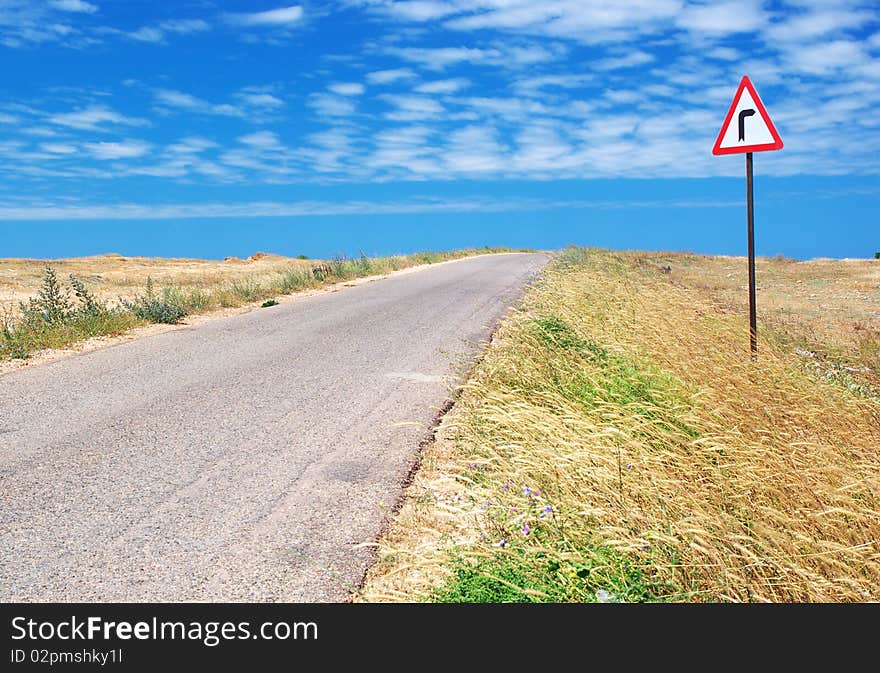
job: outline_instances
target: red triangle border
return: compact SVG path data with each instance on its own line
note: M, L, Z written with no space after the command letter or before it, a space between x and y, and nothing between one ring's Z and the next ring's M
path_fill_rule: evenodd
M743 153L778 150L783 148L783 142L759 96L748 76L744 75L737 90L711 153L716 156ZM721 148L720 144L731 122L737 105L744 89L748 90L769 130L775 142L756 145Z

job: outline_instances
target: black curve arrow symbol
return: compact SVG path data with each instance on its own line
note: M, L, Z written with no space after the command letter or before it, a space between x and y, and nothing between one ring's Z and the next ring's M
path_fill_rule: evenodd
M739 114L738 119L739 141L743 142L745 139L745 119L756 114L756 111L753 109L743 109Z

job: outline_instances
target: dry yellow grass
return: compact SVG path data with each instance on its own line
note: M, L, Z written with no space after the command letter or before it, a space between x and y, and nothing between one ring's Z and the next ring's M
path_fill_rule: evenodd
M763 315L776 295L787 316L761 323L761 354L756 363L749 358L747 318L737 297L745 270L741 260L593 252L568 254L569 263L550 270L499 332L440 433L440 441L426 449L424 463L399 514L379 546L379 556L359 600L417 600L461 580L455 557L495 586L518 584L500 576L502 566L521 569L523 600L595 600L606 585L613 596L700 601L880 601L880 402L838 377L826 378L794 350L803 330L814 336L813 321L867 321L877 308L836 299L834 311L813 313L813 303L788 294L786 282L809 284L820 263L788 272L790 261L763 261ZM853 268L840 263L828 273L835 279L872 278L880 263ZM834 334L852 360L871 361L871 349ZM620 567L639 576L614 580ZM626 560L615 566L609 559L607 549ZM768 266L786 267L771 280ZM674 267L670 274L659 270L660 262ZM876 294L866 279L866 295Z
M115 254L47 261L30 259L0 259L0 311L17 309L19 302L36 295L41 283L45 267L48 263L57 270L59 277L64 278L71 274L81 278L100 300L112 302L122 298L130 299L144 288L147 278L151 277L158 287L173 286L186 291L213 288L225 283L248 280L267 282L281 272L294 267L308 268L313 262L260 253L256 253L245 260L230 257L227 261L133 257L126 257Z

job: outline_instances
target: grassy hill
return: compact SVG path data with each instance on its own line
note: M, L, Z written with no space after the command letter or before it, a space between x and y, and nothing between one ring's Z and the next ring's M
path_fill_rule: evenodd
M379 557L358 600L505 601L880 601L880 262L759 260L759 358L749 356L744 259L569 249L555 262L502 327L425 453L420 470L379 549Z

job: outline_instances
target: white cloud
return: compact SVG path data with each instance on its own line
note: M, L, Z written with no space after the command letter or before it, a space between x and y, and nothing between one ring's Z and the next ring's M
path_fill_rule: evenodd
M787 60L790 68L815 75L824 75L844 69L849 69L866 62L867 58L862 44L857 42L841 40L817 44L799 44L791 48L787 54Z
M284 101L273 95L266 93L240 93L236 95L246 103L253 106L263 108L279 108L284 106Z
M211 29L210 24L203 20L199 19L177 19L162 22L154 26L145 26L130 32L124 33L126 36L137 41L154 43L158 43L164 41L166 34L170 33L180 35L186 35L201 32L205 32Z
M50 0L49 5L56 9L67 12L92 14L98 11L98 6L82 0Z
M288 7L253 13L229 13L224 15L225 20L231 24L246 27L287 26L297 24L303 19L303 10L301 6L292 6Z
M239 137L239 142L246 145L264 150L271 150L284 148L277 134L267 131L261 131Z
M448 144L442 153L442 159L447 169L457 174L486 173L496 173L502 170L508 165L509 149L500 143L497 128L490 126L471 125L457 130L450 134Z
M335 117L348 116L353 115L355 111L355 107L350 98L327 94L313 94L308 98L308 103L320 116Z
M760 0L728 0L721 2L714 1L698 4L687 4L677 18L678 25L690 31L715 35L722 35L757 31L769 24L769 19L762 7Z
M647 200L643 201L583 200L561 200L480 196L456 199L442 199L432 196L422 196L403 201L319 201L277 202L273 201L157 204L139 204L135 203L74 205L64 204L52 204L36 206L20 206L0 204L0 219L10 221L99 220L146 220L199 218L210 219L278 217L307 217L337 215L372 215L473 212L534 212L548 210L639 208L724 208L739 205L739 201L733 202L698 200Z
M717 59L727 61L735 61L742 58L742 55L739 50L729 47L716 47L707 51L707 56Z
M156 27L142 27L137 30L128 33L128 37L137 41L158 43L162 41L165 33Z
M595 61L590 64L593 69L602 71L606 71L631 68L649 63L655 60L653 55L642 51L631 51L625 55L602 59Z
M478 63L490 61L499 62L503 53L495 49L486 49L467 47L423 48L410 47L406 48L393 47L388 49L388 53L395 55L403 59L417 63L429 69L441 70L453 64L466 63Z
M559 45L550 45L546 47L541 45L515 46L501 44L496 47L483 48L471 47L442 47L436 48L414 47L390 47L386 49L387 53L418 64L430 70L443 70L451 66L460 64L504 66L527 66L556 60L561 54Z
M184 154L188 155L201 153L207 150L215 148L218 146L216 142L199 136L190 136L182 139L178 142L168 146L166 150L173 154Z
M416 77L415 73L411 70L406 68L381 70L368 73L366 77L368 84L385 85L394 83L402 80L411 79Z
M145 119L127 117L105 106L94 105L85 109L67 113L57 114L50 116L48 121L56 125L82 130L96 130L103 125L108 124L116 125L143 126L149 124Z
M447 2L443 2L436 0L406 0L408 1L390 3L382 7L382 10L393 17L401 20L418 21L426 21L441 18L459 11Z
M138 158L148 153L151 146L147 143L140 141L130 141L120 142L107 142L85 143L84 146L96 159L103 160L114 160L121 159Z
M415 87L415 91L426 94L450 94L455 93L472 85L469 79L462 78L438 80L424 83Z
M52 154L65 155L73 154L77 152L77 147L69 144L55 143L41 143L39 146L42 151Z
M516 79L514 85L516 89L528 95L533 95L540 94L541 90L547 88L575 89L583 87L589 82L595 79L595 74L565 74L555 75L546 75Z
M380 97L396 107L393 111L386 114L386 118L396 121L413 121L440 116L443 111L443 107L433 99L423 96L386 94Z
M838 33L843 30L857 28L876 20L878 13L869 10L837 6L829 8L820 8L796 15L786 14L782 20L775 23L766 29L766 35L770 40L795 41L810 40Z
M245 116L244 112L238 107L228 104L214 104L185 92L167 89L158 89L154 94L157 102L161 105L172 108L187 110L203 114L234 117L241 117Z
M365 88L361 83L333 83L328 86L329 90L334 93L345 96L359 96L364 94Z
M200 32L204 32L210 30L211 26L207 21L200 19L176 19L165 21L159 24L159 28L163 31L182 35Z

